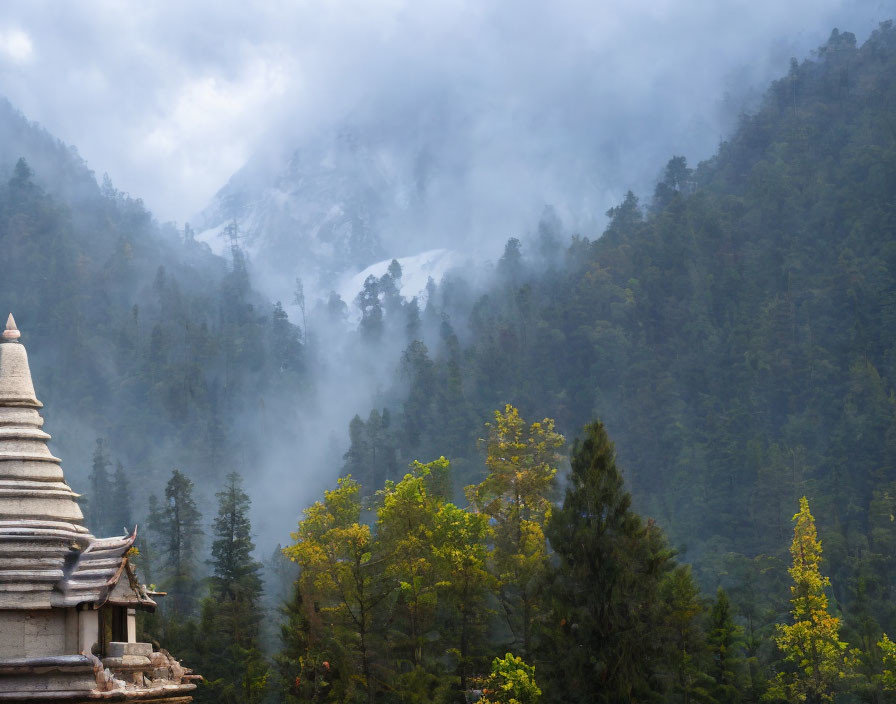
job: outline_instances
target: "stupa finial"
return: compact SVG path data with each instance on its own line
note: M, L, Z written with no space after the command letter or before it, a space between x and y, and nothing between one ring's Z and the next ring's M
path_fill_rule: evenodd
M21 335L21 334L17 327L12 313L10 313L7 320L6 327L2 334L2 339L5 341L13 341L18 339Z

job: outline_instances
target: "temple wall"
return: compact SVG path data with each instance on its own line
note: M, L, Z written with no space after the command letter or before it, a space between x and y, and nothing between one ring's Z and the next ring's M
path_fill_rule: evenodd
M65 608L66 618L66 641L65 645L66 653L76 654L80 652L79 641L80 632L79 629L79 615L76 608Z
M72 654L67 648L66 627L67 618L65 609L50 609L37 611L18 611L8 610L0 611L0 659Z
M43 672L39 674L28 674L0 677L0 693L11 695L15 693L27 692L29 696L28 701L40 702L36 695L46 692L47 696L44 701L63 701L72 702L72 697L66 693L84 691L85 699L96 700L96 697L87 696L96 686L96 681L92 672L75 673L57 672ZM62 697L52 695L58 692L64 693Z

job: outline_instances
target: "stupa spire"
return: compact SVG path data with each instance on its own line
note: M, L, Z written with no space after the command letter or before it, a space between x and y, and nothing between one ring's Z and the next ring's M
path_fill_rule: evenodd
M72 547L85 547L92 538L83 524L83 515L76 501L77 496L65 482L60 460L52 455L47 445L50 435L41 430L44 422L39 412L42 405L35 395L25 346L18 341L20 333L11 314L0 338L0 474L0 608L49 607L54 585L61 579L66 558Z
M0 341L7 344L0 344L0 407L24 407L41 408L42 404L36 398L25 348L19 342L20 334L11 312L6 323L6 328L0 336Z
M21 334L17 327L12 313L10 313L7 321L5 330L2 334L2 338L4 341L13 340L17 340L21 335Z

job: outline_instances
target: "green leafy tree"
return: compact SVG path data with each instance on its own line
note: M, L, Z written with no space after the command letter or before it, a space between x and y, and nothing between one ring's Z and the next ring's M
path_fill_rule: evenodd
M361 507L359 485L349 477L339 479L337 488L325 492L324 499L307 508L297 531L291 535L295 543L283 549L284 553L298 564L301 570L298 585L305 603L314 604L329 637L304 656L310 662L325 661L329 663L329 696L343 702L361 701L374 702L385 676L379 669L378 656L382 654L382 631L378 616L379 606L389 595L380 566L373 558L374 544L370 527L360 523Z
M443 639L447 651L456 655L460 690L467 691L471 675L481 663L489 640L488 635L490 610L488 600L495 590L496 583L488 568L490 556L487 544L492 534L486 515L463 510L450 503L445 503L440 506L434 522L433 556L441 576L438 585L444 603L450 610L444 629L451 635Z
M844 659L846 644L839 639L840 619L829 613L825 588L830 586L830 580L820 574L822 550L807 498L803 496L800 500L800 510L794 517L795 524L791 553L793 564L789 571L793 581L791 588L791 612L793 624L778 624L775 640L791 670L779 673L770 688L768 698L815 704L832 701L837 684L847 673Z
M442 457L427 464L414 461L411 472L398 482L387 482L383 491L378 494L377 529L378 553L383 556L385 575L395 586L397 595L390 621L393 625L393 661L406 662L410 670L397 676L396 686L408 700L431 700L439 696L438 691L454 690L458 696L467 689L469 676L475 666L480 664L487 633L487 600L494 581L488 570L487 540L490 535L487 515L467 512L446 500L450 490L450 464ZM446 655L457 663L451 667Z
M890 640L885 633L877 645L882 653L883 669L880 678L880 682L882 689L886 692L896 692L896 643Z
M540 699L542 693L535 680L535 667L524 662L522 658L507 652L504 658L495 658L492 664L491 671L483 686L483 696L479 701L483 704L536 704Z
M398 482L388 481L379 496L381 504L377 511L377 541L385 562L385 576L398 587L397 617L393 617L402 636L400 642L406 643L406 659L414 669L423 666L428 633L433 629L438 601L438 588L441 578L433 551L435 540L435 519L445 499L430 488L433 472L448 472L448 460L441 458L427 466L415 461L412 472Z

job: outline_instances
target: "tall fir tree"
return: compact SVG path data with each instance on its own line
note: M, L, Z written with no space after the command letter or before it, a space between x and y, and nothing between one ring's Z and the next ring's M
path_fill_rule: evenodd
M254 546L251 535L251 525L248 515L250 499L242 487L242 478L237 473L230 473L226 479L227 483L223 491L217 493L218 503L218 512L213 525L215 538L211 548L213 572L211 592L221 598L233 600L244 597L253 604L261 594L262 584L260 574L261 564L252 557Z
M663 644L665 666L671 674L671 682L666 698L670 703L693 704L717 704L711 693L714 683L707 671L707 660L706 635L702 626L704 609L699 590L693 579L688 565L681 565L665 575L660 586L660 596L663 612L663 631L655 634L655 639Z
M261 566L252 556L254 549L249 518L250 499L243 489L241 477L235 473L227 475L225 488L216 494L218 501L218 513L214 521L214 540L211 547L213 574L210 584L210 595L203 600L200 626L202 637L197 644L199 659L197 664L203 673L205 680L197 698L197 702L212 702L226 704L253 704L265 698L268 665L261 649L260 635L262 582L260 574Z
M585 427L585 441L577 441L572 452L570 477L562 507L553 513L546 532L559 562L552 572L552 609L541 653L545 666L548 697L559 702L628 702L656 698L662 690L658 674L666 655L663 638L665 610L660 602L660 585L675 563L657 526L645 522L631 510L631 500L615 461L615 451L601 421Z
M735 622L729 598L723 589L719 588L708 619L707 644L711 663L708 672L714 682L711 689L712 697L718 702L728 702L736 704L742 700L743 668L744 661L741 653L743 638L743 629Z
M193 482L184 474L175 468L165 488L165 499L159 525L161 543L159 547L164 560L163 583L169 592L171 607L176 615L185 616L195 613L198 588L197 579L197 564L202 541L201 516L193 496Z
M201 517L193 497L193 482L178 470L174 470L165 488L164 501L159 501L155 495L151 495L148 502L147 529L141 542L140 565L144 579L167 592L156 612L139 618L138 623L141 638L157 644L165 644L191 664L196 665L197 626L196 615L201 582L198 578L198 561L202 540Z

